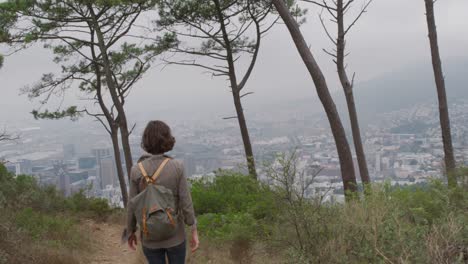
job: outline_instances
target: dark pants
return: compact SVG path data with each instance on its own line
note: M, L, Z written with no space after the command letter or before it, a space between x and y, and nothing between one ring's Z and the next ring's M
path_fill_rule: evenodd
M186 255L186 245L185 240L182 244L169 248L153 249L145 248L143 245L143 252L147 259L149 264L166 264L166 254L170 264L184 264Z

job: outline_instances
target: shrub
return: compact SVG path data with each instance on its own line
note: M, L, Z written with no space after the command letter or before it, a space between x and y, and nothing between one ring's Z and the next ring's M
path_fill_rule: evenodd
M454 206L463 202L449 198L451 194L460 190L449 189L439 182L434 182L422 187L408 187L390 188L386 186L374 186L371 193L361 201L357 200L341 205L324 205L311 202L300 208L284 208L287 213L293 217L280 216L284 222L280 227L284 229L277 229L274 236L280 245L289 244L288 250L292 259L298 263L452 263L462 263L463 258L468 258L468 230L465 223L468 219L467 211ZM464 204L468 203L465 196ZM297 233L294 227L299 228ZM308 261L299 262L304 259Z
M3 165L0 165L0 204L7 208L19 209L24 208L29 208L33 210L52 214L63 213L70 213L74 215L80 214L89 217L94 217L101 220L110 214L113 210L108 204L105 199L90 197L87 198L83 190L69 197L65 197L53 186L39 186L33 177L25 175L20 175L15 178L9 173L8 173Z
M441 182L435 181L420 186L404 187L392 187L388 184L384 185L373 185L364 197L353 199L344 204L324 204L319 198L308 198L303 196L311 182L306 180L304 171L298 169L295 152L289 155L279 155L274 165L268 167L268 173L273 184L275 195L279 198L276 204L279 208L271 241L275 241L274 246L287 252L292 263L457 263L461 259L468 260L468 248L466 223L468 215L468 193L464 184L457 188L449 188ZM445 233L446 237L441 236Z
M230 171L219 171L216 176L213 182L202 179L193 181L191 190L193 202L196 211L198 215L209 214L225 214L248 213L253 217L258 220L272 217L275 213L275 198L273 192L267 187L259 183L251 177L243 175Z
M55 240L63 242L72 240L70 236L74 233L74 221L69 218L61 216L53 216L38 212L34 212L32 208L25 208L16 214L15 221L16 225L23 231L27 233L28 235L34 239L40 239Z
M213 181L199 180L192 182L192 197L195 209L197 213L198 227L202 235L210 241L209 243L224 244L229 247L229 256L236 263L251 263L253 256L253 247L259 237L264 237L270 233L271 225L267 224L275 217L275 200L274 193L267 187L259 183L251 177L228 171L218 171L217 176Z
M73 211L73 212L78 214L82 214L88 217L92 217L98 220L103 220L112 213L113 210L105 199L90 197L86 197L83 190L79 192L74 194L66 200L66 206L67 210Z
M263 233L261 229L261 225L248 213L238 213L220 214L208 213L198 217L198 226L204 235L209 237L226 241L230 241L238 239L250 240Z

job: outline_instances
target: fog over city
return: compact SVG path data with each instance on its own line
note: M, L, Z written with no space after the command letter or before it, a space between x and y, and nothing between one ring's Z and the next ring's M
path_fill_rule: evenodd
M356 83L374 78L415 65L430 69L430 54L425 17L424 4L419 1L395 0L375 1L350 34L347 43L347 49L352 52L348 58L349 70L356 72ZM172 121L167 112L178 112L180 117L190 118L195 109L201 114L209 114L213 121L222 123L221 117L233 115L234 111L226 80L222 78L213 78L199 69L190 67L174 66L167 67L155 66L137 83L128 100L128 110L131 120L137 118L137 114L143 112L153 113L154 117ZM255 92L244 101L247 116L251 109L262 111L280 111L274 106L277 102L316 97L315 89L284 25L278 25L264 39L260 51L259 60L252 77L245 90ZM39 80L42 74L50 72L57 72L58 68L52 61L52 54L40 44L33 48L5 58L5 65L0 75L2 89L0 123L22 120L33 121L30 111L38 105L37 101L30 102L26 95L19 95L21 87L30 85ZM468 23L465 12L468 8L468 2L463 0L447 0L437 2L437 22L442 59L456 59L460 56L468 56ZM330 48L331 44L321 27L318 15L321 9L310 5L303 5L308 9L307 22L301 29L324 71L331 90L340 92L335 67L329 56L322 52L322 48ZM67 95L67 101L76 102L75 94L72 92ZM321 109L320 105L314 103L312 107ZM48 108L53 110L55 105L51 104Z

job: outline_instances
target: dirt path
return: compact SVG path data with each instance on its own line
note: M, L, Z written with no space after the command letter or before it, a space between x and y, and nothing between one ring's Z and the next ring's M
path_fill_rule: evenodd
M85 264L144 264L144 261L142 261L140 252L136 252L129 249L126 244L121 244L121 237L122 227L121 225L104 223L100 224L92 222L88 222L84 224L91 230L93 244L95 248L94 252L88 257L85 258L90 260Z
M122 225L105 223L97 223L93 221L85 221L82 227L91 232L91 242L94 249L88 256L82 256L82 264L147 264L141 250L141 245L139 244L139 248L135 251L130 250L126 244L121 244ZM230 260L229 252L229 248L217 245L210 244L203 247L195 254L188 253L186 264L232 264L237 262ZM273 261L265 262L263 255L259 255L259 260L254 260L250 263L278 263Z

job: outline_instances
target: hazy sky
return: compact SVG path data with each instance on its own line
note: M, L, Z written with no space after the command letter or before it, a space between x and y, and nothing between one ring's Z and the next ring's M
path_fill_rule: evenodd
M348 58L349 70L357 72L357 82L367 80L408 65L423 63L430 63L430 56L423 0L375 0L368 10L350 34L347 47L351 54ZM128 108L131 113L146 112L155 112L155 118L163 118L167 111L175 111L189 115L201 107L211 110L212 115L219 117L233 115L232 98L224 79L214 79L197 69L176 66L163 69L155 68L149 71L143 80L139 82L129 98ZM262 105L264 111L272 111L275 102L315 96L315 88L306 70L284 25L278 25L264 39L257 67L245 90L256 92L245 100L245 108ZM5 65L0 72L1 87L0 106L0 123L11 121L15 119L32 120L30 112L37 103L29 101L25 95L19 95L19 89L38 80L42 73L56 70L49 52L37 47L6 58ZM439 0L436 4L436 14L441 52L444 59L453 58L460 55L466 57L468 53L468 0ZM320 25L317 15L321 10L310 5L306 24L302 26L302 30L328 80L330 89L338 90L336 71L330 57L320 50L331 46Z

